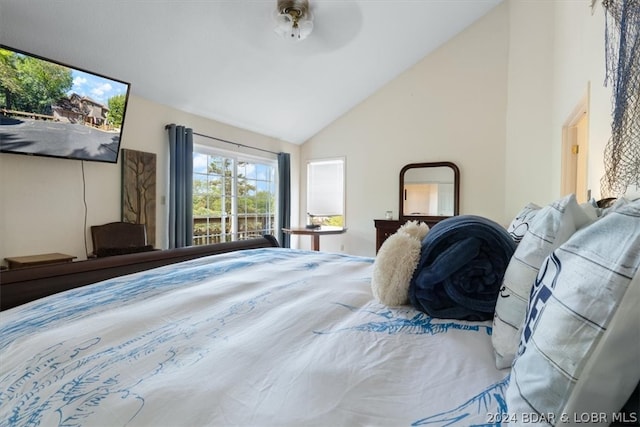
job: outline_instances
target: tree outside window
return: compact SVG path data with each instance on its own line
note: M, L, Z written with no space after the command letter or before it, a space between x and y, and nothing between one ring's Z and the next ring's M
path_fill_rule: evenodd
M274 234L276 205L276 168L266 160L264 164L253 160L249 161L218 154L205 153L194 150L193 201L194 231L194 244L205 244L246 239L266 234Z

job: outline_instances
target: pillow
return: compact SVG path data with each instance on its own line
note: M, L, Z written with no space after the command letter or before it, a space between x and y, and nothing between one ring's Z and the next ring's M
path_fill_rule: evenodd
M623 197L615 199L612 203L605 207L601 209L601 216L604 216L611 212L615 211L621 208L629 203L629 200Z
M528 230L536 215L539 211L542 208L534 203L529 203L518 213L507 228L507 231L516 243L520 243L520 242Z
M408 290L411 278L420 258L421 240L429 232L428 224L415 221L409 221L383 242L374 261L371 285L374 297L384 304L390 306L405 305L408 301Z
M640 202L634 202L615 211L576 234L547 258L532 290L518 355L514 363L506 396L510 415L516 417L531 413L552 414L556 425L574 424L587 414L602 414L591 424L609 425L627 400L640 380L640 344L638 340L640 327Z
M420 241L427 235L430 229L426 223L417 221L408 221L400 227L397 232L401 232L406 233Z
M497 367L501 369L510 367L515 356L520 338L521 327L525 318L528 300L532 285L545 258L555 249L568 240L575 231L592 221L595 217L589 215L578 204L573 194L560 199L538 211L535 215L535 221L531 222L530 227L519 244L506 269L496 305L493 321L492 344L494 349Z
M593 221L597 219L601 216L601 210L596 206L592 203L590 201L580 204L581 207L590 219L592 221Z

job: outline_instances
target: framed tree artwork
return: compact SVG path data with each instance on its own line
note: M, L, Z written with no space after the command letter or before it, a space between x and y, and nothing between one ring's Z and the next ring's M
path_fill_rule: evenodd
M126 149L122 149L122 221L146 225L147 237L148 244L155 246L156 212L156 154Z

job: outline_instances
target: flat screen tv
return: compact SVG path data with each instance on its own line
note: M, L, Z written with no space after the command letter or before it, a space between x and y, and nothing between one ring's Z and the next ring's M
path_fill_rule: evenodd
M0 44L0 152L113 163L117 162L130 88L130 84L92 72L73 67Z

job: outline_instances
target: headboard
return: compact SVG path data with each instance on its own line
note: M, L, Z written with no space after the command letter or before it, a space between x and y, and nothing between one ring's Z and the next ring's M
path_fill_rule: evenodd
M180 248L107 257L75 262L3 271L0 272L0 310L4 310L56 293L119 276L201 257L241 250L270 247L279 247L278 241L272 235L265 235L258 238L207 245Z

